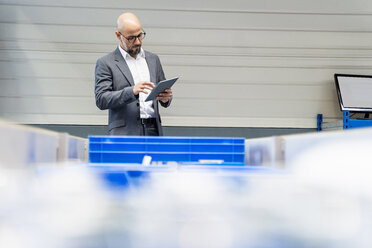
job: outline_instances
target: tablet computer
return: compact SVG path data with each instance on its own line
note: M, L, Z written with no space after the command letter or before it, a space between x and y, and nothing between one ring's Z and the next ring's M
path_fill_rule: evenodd
M165 89L170 89L174 83L178 80L179 77L176 77L174 78L161 81L155 86L147 97L145 101L155 100L156 98L160 93L165 91Z

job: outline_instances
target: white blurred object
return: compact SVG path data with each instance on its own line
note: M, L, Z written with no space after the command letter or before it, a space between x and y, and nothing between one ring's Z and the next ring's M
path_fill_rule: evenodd
M87 162L88 160L88 139L84 139L79 137L72 136L67 133L59 133L58 136L59 140L57 157L57 161L61 162L68 161L76 161Z
M361 247L372 247L372 239L369 237L372 230L372 215L370 209L372 205L372 166L370 160L370 156L372 149L372 134L371 129L362 129L353 131L336 132L322 136L303 139L301 145L301 139L297 140L296 154L292 152L291 156L288 160L288 166L291 170L296 181L301 184L313 188L319 195L323 194L328 196L320 200L319 205L326 209L327 213L322 220L321 230L327 231L329 239L350 241L342 244L345 247Z
M0 120L0 165L10 167L39 163L51 163L57 161L58 133L41 129L5 122Z
M147 166L149 166L151 163L152 157L150 156L145 155L143 158L142 163L142 165Z
M264 138L246 139L245 144L245 165L262 166L269 166L282 168L282 160L283 160L282 156L281 141L280 137L266 137Z
M345 193L360 194L364 195L368 197L372 197L372 182L371 178L372 172L372 164L370 160L370 156L372 149L372 134L371 129L365 132L354 132L343 133L338 136L330 137L326 139L319 140L315 143L303 149L291 158L288 164L296 176L298 180L323 187L335 189Z
M26 166L33 164L47 163L51 167L51 163L55 163L54 166L59 165L55 162L76 161L88 161L87 144L87 139L72 136L66 133L60 133L38 128L6 122L0 120L0 166L15 167Z
M0 181L0 197L1 201L0 208L0 247L12 247L16 248L27 247L86 247L81 244L89 244L88 238L96 233L101 232L109 213L109 206L100 181L92 174L84 168L62 169L55 170L43 168L35 178L33 171L2 170ZM94 236L90 237L94 240Z
M304 151L310 151L314 148L319 145L330 143L347 143L350 141L354 141L358 142L372 140L372 128L362 128L358 129L354 129L338 131L320 132L309 133L305 134L295 135L280 136L284 162L285 162L286 168L291 168L291 166L296 166L295 159L297 159L298 155ZM351 146L348 153L353 152L354 149ZM320 160L323 158L319 158L319 162Z
M214 160L210 159L206 160L207 159L202 159L197 161L199 162L197 163L204 164L220 164L224 163L224 160Z
M279 247L293 248L302 247L352 248L372 248L372 210L372 184L370 179L371 169L368 156L372 148L372 132L368 129L355 131L287 136L282 137L287 167L292 173L260 173L260 169L272 168L244 167L226 168L222 166L176 166L170 170L149 167L133 166L122 170L120 165L108 166L107 170L99 167L84 168L83 164L66 164L64 168L36 170L34 166L21 170L10 170L0 169L0 247L61 247L65 248L108 247L256 247L264 248ZM102 184L102 178L110 178L128 188L109 191Z

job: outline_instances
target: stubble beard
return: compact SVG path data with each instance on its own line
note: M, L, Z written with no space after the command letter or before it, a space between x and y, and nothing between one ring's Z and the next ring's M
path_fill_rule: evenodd
M136 56L140 53L141 49L141 45L138 45L136 46L137 50L135 50L131 48L129 48L124 42L124 45L128 54L132 56Z

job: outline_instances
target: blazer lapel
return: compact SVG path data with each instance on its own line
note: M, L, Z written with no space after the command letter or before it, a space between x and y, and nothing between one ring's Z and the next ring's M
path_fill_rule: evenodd
M134 86L134 81L132 75L128 66L125 60L120 52L119 48L117 48L114 53L114 57L115 57L116 64L119 69L126 78L129 83L133 86Z
M154 57L150 56L145 50L145 55L146 61L148 65L150 76L150 81L156 85L158 82L156 80L156 61L152 58ZM158 113L158 107L158 101L154 100L156 101L153 101L153 105L155 112ZM156 116L157 120L159 118L158 116L160 116L157 113L157 117Z
M159 83L156 80L156 62L145 50L145 55L146 61L148 65L150 76L150 81L155 84Z

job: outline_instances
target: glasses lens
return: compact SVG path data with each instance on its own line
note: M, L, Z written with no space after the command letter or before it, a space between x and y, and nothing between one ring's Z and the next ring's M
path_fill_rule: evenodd
M133 42L136 38L136 36L131 36L126 39L130 42Z
M134 42L137 38L141 41L143 40L146 34L147 33L143 32L141 33L137 36L124 37L130 42Z

